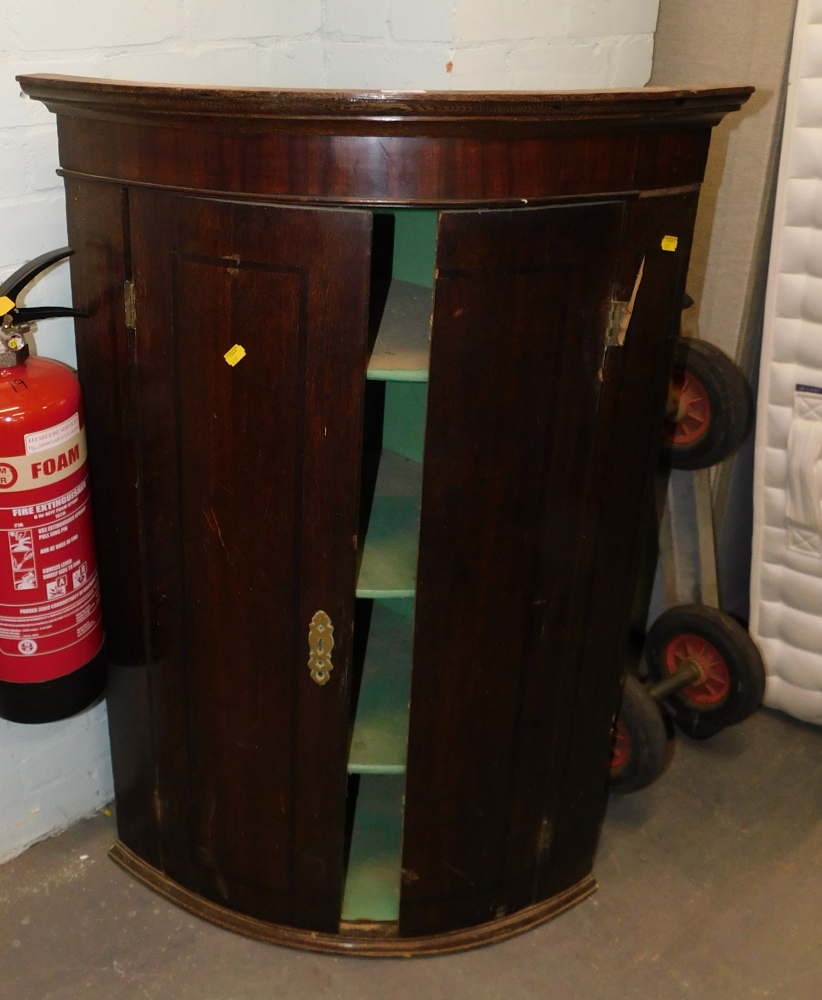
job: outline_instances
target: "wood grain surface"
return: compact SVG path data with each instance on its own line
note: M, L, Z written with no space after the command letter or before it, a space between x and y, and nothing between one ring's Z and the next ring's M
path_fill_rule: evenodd
M62 171L66 177L75 305L90 314L77 322L105 612L113 669L109 703L120 837L118 863L195 913L264 940L357 955L431 953L480 944L534 924L590 891L640 548L641 514L654 471L695 212L712 126L751 94L747 87L589 93L412 94L187 88L28 75L20 86L57 113ZM356 781L346 784L348 741L368 621L363 609L354 653L355 578L381 437L383 384L366 381L366 363L385 304L394 231L391 217L366 208L392 205L440 207L415 626L400 925L340 926L341 893ZM308 671L308 622L321 609L334 623L333 667L328 684L317 685ZM611 335L613 304L628 301L645 263L623 347ZM247 354L233 367L223 357L234 344ZM137 315L126 309L133 283Z

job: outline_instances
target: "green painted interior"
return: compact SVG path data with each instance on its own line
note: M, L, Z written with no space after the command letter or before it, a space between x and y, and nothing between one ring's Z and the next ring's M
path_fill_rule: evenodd
M349 757L349 773L360 775L341 919L396 922L399 916L402 833L415 588L427 389L427 381L398 381L395 374L386 383L382 457L358 575L356 596L375 599ZM436 250L437 212L424 210L395 210L393 278L433 288Z
M360 778L351 847L343 897L342 921L398 921L399 915L404 775L365 774Z
M393 213L395 220L393 264L392 272L394 277L430 288L433 288L434 277L438 211L434 210L414 209L396 209Z
M432 210L399 209L394 212L395 224L393 266L393 277L431 288L434 282L438 212ZM418 462L422 462L427 394L427 383L389 381L386 386L386 394L383 443L385 447Z
M374 605L348 763L349 773L372 774L404 774L406 762L414 599L401 600L377 600Z
M369 369L367 378L375 380L390 382L417 383L423 383L428 381L428 369L420 369L408 371Z
M415 595L419 520L419 500L413 497L382 497L376 496L373 503L357 581L356 594L357 598L411 598Z
M427 398L427 383L390 381L386 383L385 410L383 432L383 444L385 448L418 462L422 462L424 446L424 435Z
M413 598L415 594L420 515L421 465L395 452L384 449L381 456L374 497L372 504L357 577L356 594L357 598Z

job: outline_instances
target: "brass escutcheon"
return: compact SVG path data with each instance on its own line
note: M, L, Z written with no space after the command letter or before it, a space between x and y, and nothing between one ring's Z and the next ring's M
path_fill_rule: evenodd
M308 662L312 679L319 685L323 685L328 682L333 665L331 661L331 653L334 646L333 633L334 629L330 618L326 612L319 610L314 615L310 623L309 632L309 642L310 654Z

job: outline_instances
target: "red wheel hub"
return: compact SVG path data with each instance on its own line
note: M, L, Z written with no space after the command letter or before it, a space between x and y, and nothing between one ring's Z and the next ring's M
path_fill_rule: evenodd
M700 636L688 633L683 633L674 638L668 645L665 652L665 668L669 674L675 673L683 661L688 660L696 664L702 673L697 682L682 689L680 694L697 705L715 705L724 700L730 690L731 680L725 659L712 643Z
M627 760L630 753L630 740L627 732L618 717L614 726L610 768L615 771L622 767Z
M710 426L711 414L710 402L706 391L700 380L688 370L683 369L674 373L670 390L671 397L669 411L673 416L666 422L666 438L673 446L684 447L692 444L702 438Z

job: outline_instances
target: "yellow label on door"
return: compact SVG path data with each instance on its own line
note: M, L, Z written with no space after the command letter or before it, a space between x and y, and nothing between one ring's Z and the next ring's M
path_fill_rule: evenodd
M236 344L229 349L229 351L225 353L224 358L229 365L234 366L246 356L246 351L241 345Z
M3 316L8 313L11 309L15 307L15 302L6 296L0 296L0 316Z
M676 251L678 244L678 237L669 235L667 235L662 238L661 245L662 250L672 252Z

